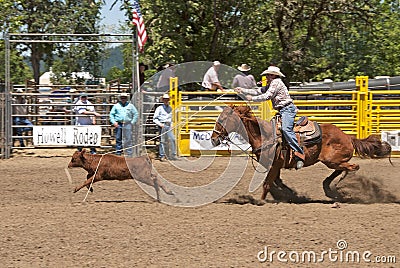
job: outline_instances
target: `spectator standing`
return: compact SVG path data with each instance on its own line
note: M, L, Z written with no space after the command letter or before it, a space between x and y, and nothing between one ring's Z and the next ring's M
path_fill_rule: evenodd
M296 169L302 168L304 164L305 156L302 148L300 147L293 129L294 125L294 120L297 113L297 108L294 104L287 87L281 78L286 76L275 66L269 66L261 75L266 74L267 80L267 86L265 87L254 89L236 88L235 90L240 93L245 93L255 95L257 96L246 95L246 99L252 101L265 101L271 99L273 106L279 113L282 119L282 129L283 135L287 142L294 152L296 164Z
M173 133L172 122L172 108L169 104L170 97L166 92L162 97L163 104L157 107L154 114L153 121L158 126L160 135L159 156L160 161L166 161L166 146L168 142L170 146L169 151L170 155L169 160L179 160L176 156L176 144L175 137Z
M133 129L133 125L137 122L138 118L138 112L136 108L133 104L128 101L129 93L122 93L119 97L119 101L112 108L110 112L110 120L111 124L115 127L116 147L116 155L122 155L122 150L126 150L126 154L128 157L132 157L133 151L132 133Z
M148 66L142 63L140 63L139 66L139 84L140 82L139 86L142 86L144 84L145 80L145 72L148 68Z
M238 70L242 72L242 73L236 75L233 80L232 84L232 88L240 87L249 89L257 87L255 79L253 75L249 74L249 72L251 69L251 67L249 65L245 64L241 64L241 66L238 66Z
M22 127L17 127L16 129L16 133L19 138L20 147L25 147L24 140L22 136L24 132L27 132L32 130L33 124L28 120L26 116L28 115L28 108L26 99L22 96L23 90L21 89L17 89L16 93L18 93L15 98L14 97L12 101L13 107L13 115L17 115L13 118L13 124L19 126L24 126Z
M93 105L88 99L88 94L84 93L80 93L80 99L76 102L76 106L73 108L73 112L77 115L75 121L75 125L80 126L85 126L96 125L96 117L100 117L101 115L95 111L95 109ZM96 150L94 146L90 148L90 153L92 154L96 154ZM78 147L78 151L82 151L83 147Z

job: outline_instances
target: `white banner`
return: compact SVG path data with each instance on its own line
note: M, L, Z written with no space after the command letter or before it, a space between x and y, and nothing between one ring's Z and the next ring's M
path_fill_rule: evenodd
M229 136L232 142L229 146L225 143L221 144L216 147L212 146L211 139L212 131L200 131L190 130L190 149L193 150L229 150L227 149L234 150L251 150L250 145L244 140L242 136L234 132L229 134Z
M101 126L33 126L33 142L34 146L83 146L81 147L90 146L100 146L101 138Z
M400 131L398 130L396 131L382 131L381 134L381 140L384 141L388 142L391 146L392 147L392 151L400 151Z

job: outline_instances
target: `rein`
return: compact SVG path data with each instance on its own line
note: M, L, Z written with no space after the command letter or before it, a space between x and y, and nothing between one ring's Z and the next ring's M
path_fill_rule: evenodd
M222 132L215 129L215 125L213 131L214 132L218 134L218 136L217 136L220 141L225 141L234 145L238 148L249 157L250 157L252 161L251 162L254 170L259 173L266 173L270 170L266 169L267 170L263 171L258 170L254 163L255 160L258 163L260 163L258 159L252 154L248 153L247 151L251 146L245 150L243 149L237 144L230 139L228 135L224 136ZM264 145L252 151L254 152L252 153L260 151L267 146ZM223 121L218 118L216 122L222 126L223 126ZM233 109L231 113L235 112L233 111ZM228 150L229 152L231 151L229 150Z

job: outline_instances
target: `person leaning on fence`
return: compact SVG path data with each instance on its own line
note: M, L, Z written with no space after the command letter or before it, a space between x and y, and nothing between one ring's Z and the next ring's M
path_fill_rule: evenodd
M219 80L218 73L220 66L220 62L218 61L214 61L212 66L208 69L203 78L202 85L202 86L205 90L216 91L222 91L224 90Z
M176 153L176 144L175 137L173 133L172 122L172 108L169 104L170 97L167 93L162 96L162 100L163 104L157 107L154 114L153 118L153 122L158 126L160 135L159 156L160 161L166 161L166 156L165 152L167 142L169 142L170 147L169 148L170 157L168 158L171 160L178 160Z
M246 64L242 64L240 67L239 65L237 69L243 73L241 73L236 75L233 80L232 84L232 88L240 87L249 89L257 87L255 79L253 75L249 74L249 72L251 69L251 67Z
M284 137L290 146L294 151L296 163L296 168L299 169L303 167L305 158L303 149L300 147L293 129L294 125L294 120L297 112L297 108L294 104L292 98L290 97L288 89L280 77L285 77L278 67L274 66L269 66L261 75L267 75L267 86L265 87L255 89L235 88L238 93L251 94L257 96L246 95L246 99L252 101L263 101L271 99L274 109L278 110L282 120L282 130Z
M112 108L110 112L110 120L111 124L115 127L115 132L116 144L115 148L116 150L115 155L121 155L124 148L128 157L132 157L133 151L132 133L133 129L133 125L137 122L138 118L138 112L136 108L129 100L129 93L123 93L119 95L119 100Z
M77 115L75 121L75 125L80 126L85 126L96 125L96 117L100 117L101 115L95 111L95 107L93 105L88 99L88 95L85 93L81 93L80 96L79 100L75 103L76 106L71 110ZM96 150L94 146L90 148L90 153L92 154L96 154ZM82 151L83 147L79 146L77 151Z
M24 140L22 137L23 133L26 132L31 131L33 127L33 125L26 117L28 113L28 108L26 100L22 95L23 91L22 89L17 89L16 93L18 93L15 98L14 97L12 101L13 105L13 115L17 116L13 117L13 121L14 125L21 126L25 126L23 127L17 127L16 129L16 133L19 138L20 147L25 147ZM22 104L23 105L18 105L18 104Z

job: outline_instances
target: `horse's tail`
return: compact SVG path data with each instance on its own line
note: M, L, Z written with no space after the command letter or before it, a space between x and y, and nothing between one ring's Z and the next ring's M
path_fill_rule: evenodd
M389 143L385 141L381 141L379 137L372 135L371 135L364 139L357 139L353 137L352 138L352 143L355 150L356 155L361 156L359 157L380 158L389 157L390 164L391 163L392 163L390 159L392 149Z

